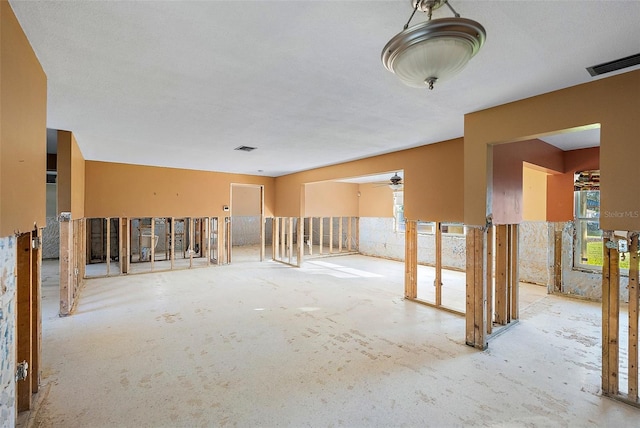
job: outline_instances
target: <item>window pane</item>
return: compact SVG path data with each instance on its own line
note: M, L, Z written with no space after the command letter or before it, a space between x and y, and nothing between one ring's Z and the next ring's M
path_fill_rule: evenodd
M434 233L434 223L430 222L418 222L417 225L417 232L420 234L430 234Z

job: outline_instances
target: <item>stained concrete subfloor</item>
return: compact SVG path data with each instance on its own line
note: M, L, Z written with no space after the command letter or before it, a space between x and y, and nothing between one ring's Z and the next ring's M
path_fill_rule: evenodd
M600 304L541 294L539 286L530 293L522 285L521 321L491 341L489 349L481 352L464 345L464 317L402 299L404 264L360 255L309 261L300 269L273 262L244 262L226 266L87 280L73 316L58 318L57 261L43 262L43 382L50 389L34 420L37 427L334 426L356 427L373 426L637 426L639 409L600 396Z

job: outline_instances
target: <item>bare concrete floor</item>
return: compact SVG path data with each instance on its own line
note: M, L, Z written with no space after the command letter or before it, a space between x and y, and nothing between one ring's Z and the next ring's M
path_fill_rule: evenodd
M336 426L356 427L367 426L637 426L640 410L600 396L600 304L540 294L521 308L521 321L491 342L488 351L480 352L464 345L464 318L402 299L404 264L362 256L347 256L313 261L298 269L273 262L247 262L227 266L88 280L74 316L58 318L57 261L43 263L43 382L51 387L34 423L37 427Z

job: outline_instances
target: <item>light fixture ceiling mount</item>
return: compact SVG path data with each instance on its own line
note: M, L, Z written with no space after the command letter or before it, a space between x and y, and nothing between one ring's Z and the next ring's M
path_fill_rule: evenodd
M395 36L387 43L382 52L382 62L387 69L397 75L404 84L413 87L427 87L431 90L436 82L445 80L459 73L473 56L478 52L484 43L486 36L486 32L483 26L475 21L463 18L454 10L447 0L412 0L413 12L403 30ZM454 14L454 18L431 19L433 11L446 4ZM409 27L410 22L417 10L427 13L428 20L413 26Z

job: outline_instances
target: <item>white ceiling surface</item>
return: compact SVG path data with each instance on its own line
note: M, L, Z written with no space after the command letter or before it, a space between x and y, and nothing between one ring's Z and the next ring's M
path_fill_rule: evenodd
M487 43L461 74L430 91L407 88L381 65L380 52L388 40L401 29L411 13L410 1L109 1L10 1L48 77L48 127L73 131L86 159L275 176L463 136L463 114L593 80L584 68L640 52L640 1L473 1L451 0L460 15L481 22L487 30ZM255 146L259 149L249 153L232 150L239 145ZM452 16L445 6L434 13L434 18ZM426 19L422 13L412 23Z

